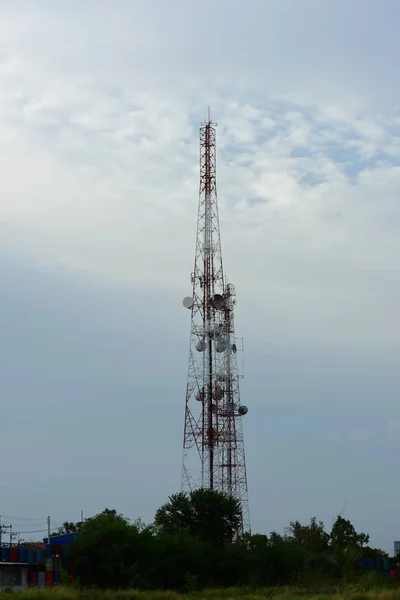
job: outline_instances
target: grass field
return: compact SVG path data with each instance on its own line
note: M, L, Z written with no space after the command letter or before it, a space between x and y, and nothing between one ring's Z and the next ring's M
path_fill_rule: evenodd
M241 588L211 589L198 592L183 594L165 591L152 591L148 592L133 590L123 591L76 590L62 587L51 590L32 589L26 592L12 594L13 598L19 598L26 600L193 600L271 600L293 600L297 598L303 600L311 599L316 600L400 600L400 587L391 586L367 590L368 585L365 583L347 586L321 586L321 590L289 587L281 588L265 588L259 589Z

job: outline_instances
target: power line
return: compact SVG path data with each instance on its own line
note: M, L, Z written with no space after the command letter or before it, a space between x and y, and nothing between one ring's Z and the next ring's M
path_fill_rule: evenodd
M21 524L27 526L31 525L36 526L40 525L43 523L47 523L48 517L35 517L37 518L29 517L19 517L8 515L2 513L0 516L2 520L10 521L14 524ZM64 521L56 519L52 519L52 524L57 526L61 526L65 523L65 519Z
M13 516L2 513L1 516L6 518L9 519L21 521L46 521L47 519L47 517L29 517Z
M38 530L22 531L15 532L15 533L19 534L23 534L40 533L45 532L48 530L46 529L42 529Z

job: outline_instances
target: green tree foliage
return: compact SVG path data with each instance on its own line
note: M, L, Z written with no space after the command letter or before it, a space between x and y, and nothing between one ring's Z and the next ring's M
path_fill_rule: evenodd
M75 523L66 521L57 531L50 534L51 536L55 536L62 535L70 533L77 533L81 527L82 523L80 522Z
M350 521L338 516L332 528L330 536L330 543L332 547L336 549L355 548L363 549L362 548L369 543L369 535L362 533L357 533L354 527Z
M304 548L293 539L287 536L281 536L275 532L272 532L269 537L259 534L251 535L247 541L247 546L248 550L244 558L246 562L246 573L250 583L256 586L283 585L295 582L304 565L304 559L305 555Z
M310 521L310 525L303 525L298 521L292 521L287 531L287 537L310 553L320 555L326 552L328 548L330 537L324 530L324 525L322 522L318 522L314 516Z
M240 507L237 501L224 494L208 490L198 490L189 494L174 494L156 513L154 523L148 527L139 520L132 523L114 510L106 510L78 525L76 543L71 553L71 561L80 584L85 587L112 588L168 589L188 592L206 587L251 586L276 586L290 584L311 583L316 580L347 581L357 580L362 573L362 559L384 557L380 551L367 547L368 535L356 531L350 522L339 516L328 535L322 523L313 518L305 525L293 520L283 535L273 532L268 536L259 534L247 534L238 541L233 535L240 521ZM65 531L72 529L65 524Z
M337 578L342 579L347 579L356 573L361 571L361 559L368 556L365 547L369 540L369 535L362 533L358 533L350 520L345 519L339 515L332 527L329 539L330 550L327 554L327 562L331 569L332 574Z
M141 532L124 517L113 510L105 509L102 513L86 520L81 526L71 556L75 569L76 574L83 586L105 588L124 588L134 583L138 563L144 554L143 542L145 538L145 532Z
M187 529L191 535L224 546L231 543L235 532L239 527L241 519L241 509L240 502L235 498L224 493L207 489L198 489L188 494L178 493L170 497L168 502L158 509L155 516L155 524L160 532L172 533Z
M194 589L206 586L211 582L216 581L216 562L221 555L214 544L200 539L191 535L187 529L182 529L172 533L159 533L153 540L152 561L148 571L153 585L157 582L156 587L183 591L188 588Z

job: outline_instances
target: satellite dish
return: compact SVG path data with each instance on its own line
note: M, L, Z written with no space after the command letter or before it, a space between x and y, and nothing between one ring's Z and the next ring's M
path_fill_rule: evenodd
M224 340L222 339L223 340L218 340L215 344L215 348L217 353L224 352L226 349L226 344Z
M243 406L240 406L238 411L241 416L243 416L247 414L248 412L248 408L246 406L242 405Z
M200 389L197 389L195 393L195 399L198 401L203 401L204 397L204 388Z
M232 352L233 352L235 355L237 351L237 347L236 344L233 344L231 347Z
M206 343L204 339L201 339L196 342L195 347L198 352L202 352L204 351L206 347Z
M185 297L183 300L183 306L188 309L192 308L194 302L192 297Z
M212 305L217 309L222 309L224 305L224 297L220 294L214 294L214 295L211 300Z

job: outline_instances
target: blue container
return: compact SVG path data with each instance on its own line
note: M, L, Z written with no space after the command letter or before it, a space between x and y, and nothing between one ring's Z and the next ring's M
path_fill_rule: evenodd
M3 546L1 550L1 560L4 562L10 562L10 551L9 547L7 547Z
M37 574L37 582L39 587L45 587L46 585L46 572L44 571L39 571Z
M55 571L54 574L54 585L60 585L61 583L61 571Z
M22 563L27 563L27 550L28 549L20 547L22 548L19 548L19 562Z
M389 571L390 569L390 563L389 558L385 557L383 560L383 568L385 571Z
M45 551L42 549L36 549L36 559L37 563L42 564L44 564L45 560Z
M46 547L46 558L52 558L53 556L53 549L51 544L47 544Z
M371 558L369 560L369 568L372 569L376 569L376 560Z
M56 544L60 544L64 545L71 544L73 543L77 534L75 533L69 533L67 534L66 534L55 536L50 537L50 542L48 542L48 538L44 538L44 543L46 544L50 543L52 545Z
M36 549L34 548L28 548L27 557L28 560L26 561L31 564L37 563L36 562L37 556Z
M369 567L369 559L363 559L362 562L363 569L368 569Z

